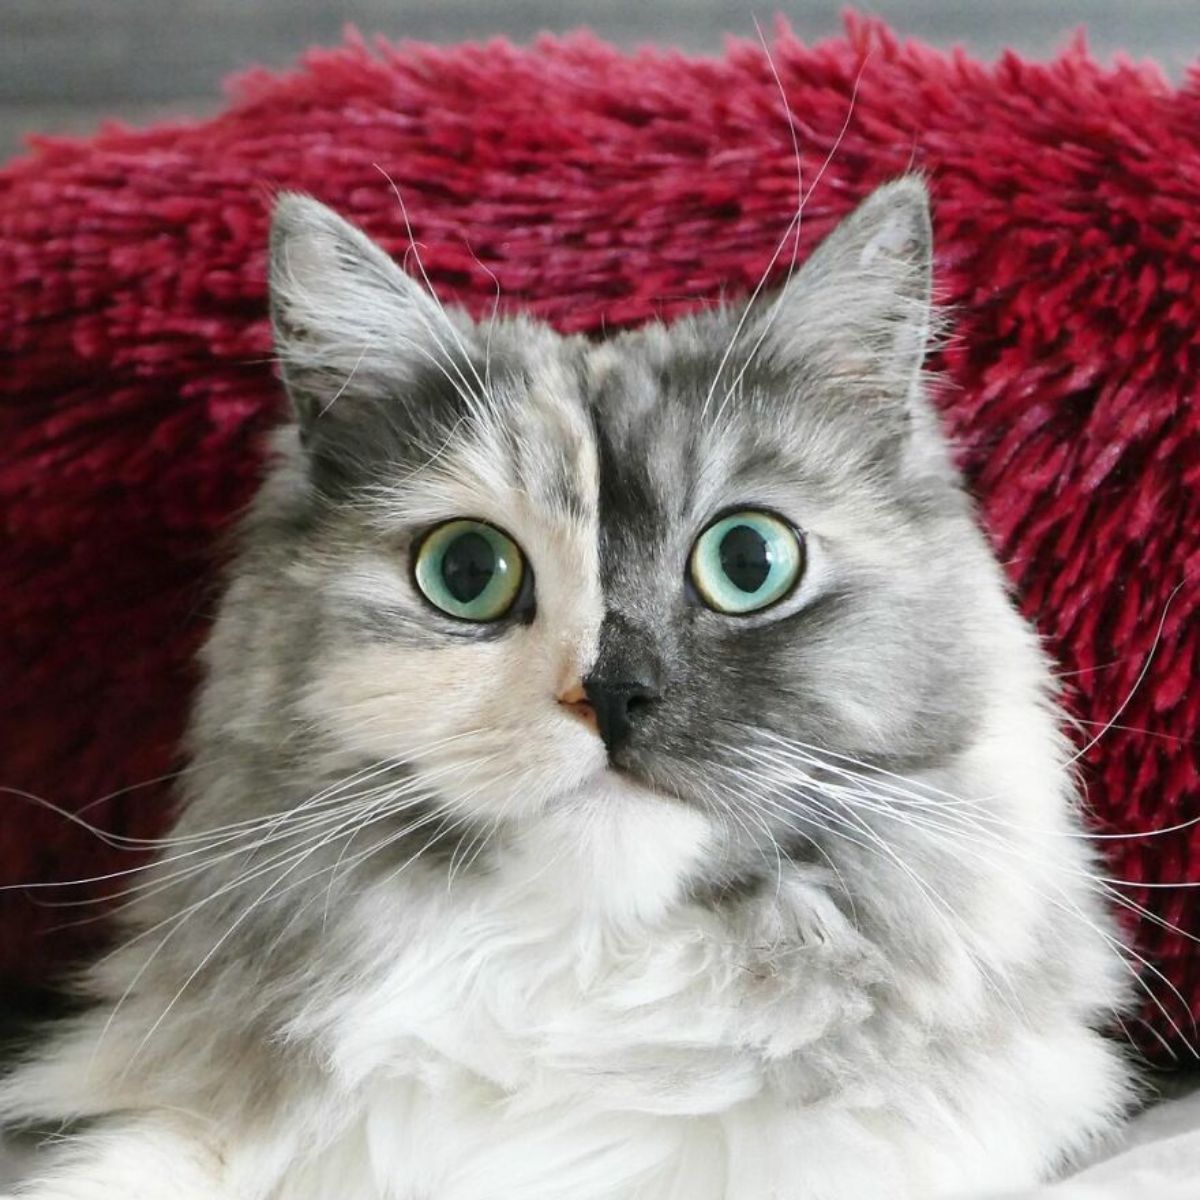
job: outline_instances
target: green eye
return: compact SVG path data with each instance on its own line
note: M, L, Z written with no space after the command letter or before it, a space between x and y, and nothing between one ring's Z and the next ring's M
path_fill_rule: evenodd
M804 568L804 549L799 533L781 518L764 511L740 511L723 516L707 528L696 541L689 562L691 580L706 605L718 612L737 615L747 614L766 608L787 596L798 582Z
M418 549L415 567L416 582L422 593L433 605L452 616L470 621L487 622L497 620L510 610L521 591L526 566L520 549L505 533L483 522L462 519L451 521L435 528L425 536Z

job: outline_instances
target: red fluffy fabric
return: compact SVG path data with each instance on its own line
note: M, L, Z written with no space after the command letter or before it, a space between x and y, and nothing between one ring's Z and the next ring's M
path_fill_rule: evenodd
M291 74L252 73L235 84L229 110L210 121L134 132L112 127L90 141L42 141L0 175L0 501L4 532L0 585L0 853L0 883L63 879L129 869L131 856L20 794L33 793L107 831L136 838L162 831L194 672L190 662L211 616L219 536L255 490L266 431L282 413L265 316L265 247L271 198L280 188L305 189L360 223L399 256L408 246L392 179L406 201L426 268L442 296L487 314L496 294L566 330L608 330L750 290L764 271L796 205L796 159L776 77L762 47L746 41L713 60L648 50L628 56L584 36L519 50L503 43L447 49L359 44L313 53ZM1200 405L1200 74L1175 90L1150 68L1099 68L1079 46L1047 66L1007 57L990 67L895 40L877 24L850 23L846 37L810 48L783 32L771 49L802 153L806 186L802 254L873 186L915 165L929 175L934 199L939 294L954 314L957 335L941 360L945 414L994 541L1029 615L1048 638L1081 725L1081 772L1115 880L1154 915L1132 922L1157 1002L1147 1004L1142 1036L1148 1048L1180 1047L1200 1006L1200 961L1177 926L1200 934L1199 892L1173 886L1200 875L1200 798ZM47 894L15 890L0 896L0 970L11 984L35 981L79 951L94 933L93 908L49 907Z

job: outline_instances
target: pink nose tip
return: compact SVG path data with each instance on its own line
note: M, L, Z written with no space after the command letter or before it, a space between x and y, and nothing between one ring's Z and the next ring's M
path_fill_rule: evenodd
M577 680L558 694L557 698L558 702L568 713L581 721L594 732L599 733L598 724L595 711L586 694L581 681Z

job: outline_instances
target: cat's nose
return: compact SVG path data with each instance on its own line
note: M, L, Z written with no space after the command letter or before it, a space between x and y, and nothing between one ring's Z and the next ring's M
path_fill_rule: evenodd
M584 690L594 712L599 734L610 753L627 741L638 718L660 696L656 684L648 678L611 678L601 675L593 674L583 681Z

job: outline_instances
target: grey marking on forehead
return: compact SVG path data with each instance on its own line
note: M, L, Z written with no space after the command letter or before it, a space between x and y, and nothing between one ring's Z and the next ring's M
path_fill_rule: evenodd
M699 407L694 396L684 396L669 384L671 366L660 345L647 349L647 343L636 335L622 338L607 349L620 357L592 386L588 399L599 467L599 511L602 567L606 581L612 582L611 570L618 567L618 557L637 544L645 548L659 543L691 512L701 469Z
M616 436L604 418L594 408L594 424L599 473L598 490L602 567L605 559L635 540L654 541L666 521L668 509L662 494L660 481L655 479L651 466L652 448L644 442L640 448L633 438Z
M527 372L523 381L526 398L538 392L538 399L516 407L505 430L507 455L518 490L535 499L544 510L581 524L595 515L594 480L586 465L590 459L592 430L582 401L583 381L579 365L564 345L553 381L539 380ZM552 394L544 394L548 386L555 388Z

